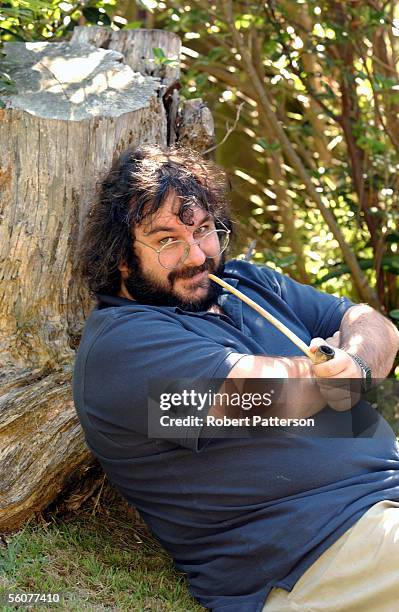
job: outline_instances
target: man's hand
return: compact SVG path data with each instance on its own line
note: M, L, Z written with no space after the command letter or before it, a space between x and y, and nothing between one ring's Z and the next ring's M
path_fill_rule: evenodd
M333 337L325 339L317 338L312 339L310 345L310 350L313 354L320 345L328 345L334 348L335 354L334 358L321 364L313 365L313 369L316 376L320 378L362 378L362 372L360 367L354 359L345 351L339 348L339 332L336 332Z
M315 352L318 346L326 344L334 348L335 354L334 358L326 362L317 365L313 364L313 368L320 391L328 404L337 411L342 411L349 410L354 404L358 402L361 396L361 387L359 379L359 386L351 384L347 379L362 378L362 372L359 365L356 362L347 352L339 348L340 336L339 332L335 332L334 336L326 339L318 338L312 339L310 346L311 352ZM340 384L339 379L343 379Z

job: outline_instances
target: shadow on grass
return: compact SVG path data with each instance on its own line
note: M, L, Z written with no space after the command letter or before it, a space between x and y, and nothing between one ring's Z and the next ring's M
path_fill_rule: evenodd
M63 603L28 607L41 612L45 609L75 611L87 610L96 611L110 611L199 612L204 609L195 602L188 592L184 577L176 571L170 558L153 538L136 512L126 504L110 486L106 484L99 497L92 497L76 512L63 515L48 513L36 524L30 523L21 531L4 538L0 550L0 595L8 591L24 593L62 593ZM2 611L18 609L5 605L4 598L0 605Z

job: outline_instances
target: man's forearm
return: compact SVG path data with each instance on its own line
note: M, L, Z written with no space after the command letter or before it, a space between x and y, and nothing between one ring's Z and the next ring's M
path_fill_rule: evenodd
M236 364L229 373L228 378L313 378L314 374L311 367L311 361L306 357L276 357L260 355L244 355Z
M395 326L385 317L366 304L360 304L350 308L345 314L340 325L340 348L350 353L357 353L370 366L373 378L385 378L390 372L396 355L399 349L399 333Z
M251 388L250 379L261 379L265 381L269 379L293 379L291 383L281 385L275 380L275 386L279 388L279 393L274 397L272 406L263 413L275 416L295 418L311 416L323 408L326 403L315 380L310 360L306 357L284 357L256 356L246 355L241 358L230 372L227 378L234 379L234 385L241 394L244 390L244 386ZM213 407L213 412L219 416L226 413L225 409L218 407Z

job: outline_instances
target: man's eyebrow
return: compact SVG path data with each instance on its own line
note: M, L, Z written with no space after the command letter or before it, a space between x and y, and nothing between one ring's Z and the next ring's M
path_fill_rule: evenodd
M162 232L173 232L177 228L165 226L159 226L161 227L156 227L147 232L144 232L144 235L147 236L151 235L155 233Z
M162 226L158 226L160 227L155 227L149 231L144 233L145 236L149 236L159 232L172 232L176 231L177 227ZM211 215L208 213L197 224L199 226L208 221L211 219Z

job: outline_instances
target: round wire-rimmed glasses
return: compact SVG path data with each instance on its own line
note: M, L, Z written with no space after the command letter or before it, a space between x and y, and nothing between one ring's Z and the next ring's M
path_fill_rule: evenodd
M158 256L158 260L161 266L166 269L173 269L183 264L186 260L189 254L191 246L195 244L199 246L207 258L215 258L222 254L226 249L228 245L231 231L225 227L220 220L219 223L226 229L217 229L211 230L198 238L189 243L183 240L177 240L164 244L161 248L156 248L138 239L135 241L150 248L156 252Z

